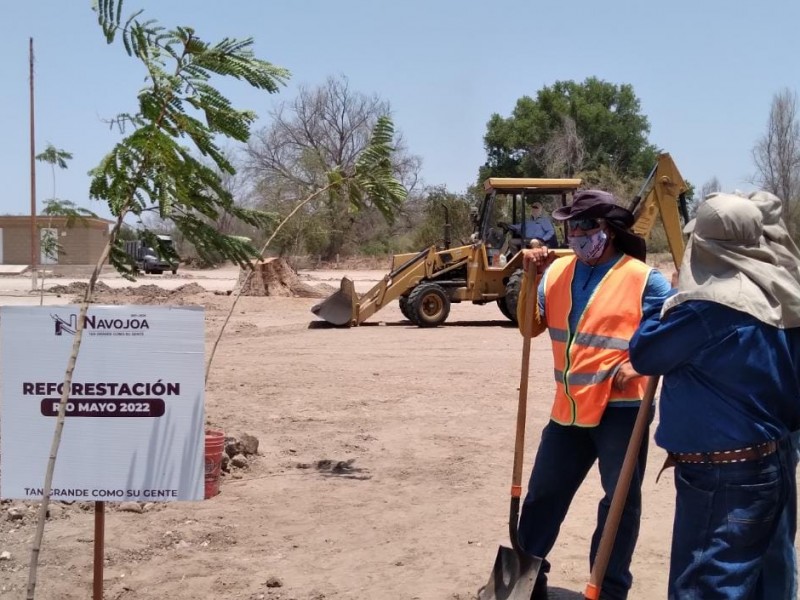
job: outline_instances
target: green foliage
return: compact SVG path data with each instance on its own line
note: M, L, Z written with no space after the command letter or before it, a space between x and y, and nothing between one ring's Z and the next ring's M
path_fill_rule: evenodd
M660 217L658 217L647 241L647 250L648 254L655 254L667 252L669 251L669 246L667 236Z
M498 114L491 115L484 140L487 153L487 161L480 171L480 181L490 176L527 177L543 176L547 169L545 154L547 144L563 131L567 122L573 123L582 150L580 170L594 170L604 167L612 167L625 177L643 178L656 160L656 148L648 143L649 122L641 112L640 103L630 84L616 85L590 76L582 83L559 81L538 91L535 99L525 95L518 100L511 116L504 118ZM570 174L560 173L553 176L564 176Z
M472 232L472 225L470 219L470 202L466 197L448 192L444 187L437 187L428 192L424 200L424 220L417 229L414 238L415 245L418 250L432 245L443 247L445 216L447 212L452 227L450 234L452 245L459 245L466 242Z
M275 240L284 252L290 247L300 250L304 247L324 260L335 260L366 241L375 229L391 229L405 201L407 188L413 187L420 160L408 154L389 117L390 107L378 97L365 95L352 90L346 78L328 78L324 83L313 88L301 87L297 96L288 103L282 103L272 112L270 125L258 133L247 149L247 170L255 185L260 205L287 216L304 198L313 198L294 216L302 221L302 227L287 222ZM373 220L376 213L382 221Z
M327 210L336 213L333 223L345 223L352 228L357 211L378 211L387 222L393 222L395 213L407 198L407 190L395 177L392 163L394 130L391 119L382 115L377 120L366 144L349 167L345 165L337 165L326 173L327 184L313 192L304 201L293 197L289 202L281 198L274 222L283 222L285 216L298 208L297 203L306 204L316 195L324 197ZM297 213L294 222L284 223L273 241L280 254L297 253L303 248L311 254L331 258L336 256L327 256L330 248L335 247L337 251L345 247L344 230L329 227L331 220L306 206L306 211Z
M235 169L217 144L219 139L247 140L256 115L250 111L236 109L211 83L213 77L233 77L270 93L276 92L289 76L288 71L253 56L251 39L240 40L226 39L214 45L202 41L191 27L183 27L167 30L151 20L140 21L141 10L122 21L122 1L100 0L95 6L99 23L110 45L120 36L127 53L141 62L146 71L146 87L139 92L138 112L121 114L113 121L125 136L91 173L90 197L107 202L119 226L126 215L154 212L163 220L171 221L184 237L192 242L201 257L221 256L243 266L259 254L249 241L218 232L212 224L227 214L253 227L264 228L273 225L273 215L239 206L221 181L220 173L234 173ZM124 275L132 276L132 263L116 238L110 257L111 264ZM213 165L209 167L197 158L199 153ZM146 237L153 233L146 228L139 235Z
M71 228L79 224L85 227L88 225L86 218L98 218L94 212L76 205L71 201L52 198L45 202L42 214L49 217L57 217L64 218L64 223L67 228ZM52 230L52 218L46 226L39 226L42 231L39 243L41 253L49 259L58 259L59 255L65 254L63 247L59 242L57 237Z
M351 172L338 167L328 172L328 181L330 186L329 195L346 198L350 206L358 210L370 205L376 207L389 223L393 221L395 212L403 203L407 195L407 190L394 176L392 160L394 131L393 123L389 117L384 115L378 118L367 147L360 153Z
M272 250L280 256L293 256L305 254L316 256L322 255L329 242L329 231L324 220L320 215L307 211L299 211L293 218L286 222L274 238L271 245ZM277 221L283 221L288 215L292 208L291 206L284 206L279 209Z
M58 149L51 144L48 144L43 152L35 156L36 160L47 163L53 166L57 166L62 169L67 169L67 160L71 160L74 156L69 152Z
M363 255L371 257L382 257L393 253L392 245L390 240L386 238L376 239L367 241L360 246L360 250Z
M619 204L629 208L645 180L645 177L625 176L618 171L608 166L602 165L596 169L581 171L575 176L583 179L583 187L590 189L601 189L612 193L617 199Z
M124 241L132 241L138 239L137 233L135 229L129 225L123 224L120 229L117 236L119 240Z
M57 216L66 218L66 226L69 228L79 224L86 226L86 218L98 218L97 214L90 210L76 205L72 202L67 200L60 200L54 198L46 201L41 214L48 216Z
M47 228L41 233L39 243L41 253L49 259L53 260L58 258L59 254L63 254L64 252L62 245L58 241L58 237L51 229Z
M53 145L48 143L45 150L36 156L36 160L50 164L52 173L53 186L52 195L52 199L56 200L56 180L55 169L57 165L61 169L67 169L67 161L72 159L73 155L69 152L65 150L58 149Z

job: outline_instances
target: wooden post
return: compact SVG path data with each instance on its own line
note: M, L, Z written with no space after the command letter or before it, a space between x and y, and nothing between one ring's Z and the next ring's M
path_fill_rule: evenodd
M31 213L30 226L30 265L32 286L32 290L36 290L37 286L37 277L36 272L37 260L36 253L37 249L36 226L36 196L35 141L34 100L34 61L33 40L32 36L29 40L30 84L30 209Z
M105 519L104 510L105 503L98 500L95 504L94 550L93 587L93 593L92 600L103 600L104 555L104 523Z

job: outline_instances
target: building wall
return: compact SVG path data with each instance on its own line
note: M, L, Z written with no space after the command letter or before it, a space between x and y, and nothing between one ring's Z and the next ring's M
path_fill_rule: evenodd
M58 230L58 241L62 249L55 264L64 265L84 265L97 263L108 238L108 222L100 219L87 219L84 224L79 222L67 228L65 220L60 218L38 217L36 227L36 235L41 235L41 228L51 227ZM0 217L0 229L2 229L2 263L23 265L30 264L30 220L26 217ZM41 262L39 252L37 252L37 263Z
M93 264L97 262L108 239L107 229L99 230L95 228L84 227L79 224L71 228L59 230L59 241L64 252L59 253L58 264L74 265L81 264Z
M11 226L2 226L3 260L3 264L13 264L24 265L30 263L30 232L29 227L23 227L16 224Z

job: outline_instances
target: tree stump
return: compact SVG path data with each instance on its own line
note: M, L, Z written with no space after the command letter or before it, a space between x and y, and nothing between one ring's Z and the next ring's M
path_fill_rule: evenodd
M267 258L254 264L254 270L249 279L244 283L249 271L245 269L241 269L238 284L241 288L241 295L248 296L268 296L314 298L320 298L325 297L325 293L301 281L297 274L285 260L280 258Z

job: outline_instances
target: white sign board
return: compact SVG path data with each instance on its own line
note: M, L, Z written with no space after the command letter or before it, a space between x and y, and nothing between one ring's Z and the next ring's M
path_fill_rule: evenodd
M55 500L96 501L152 501L203 500L204 491L204 315L201 307L129 306L90 306L72 384L65 424L54 475L51 498ZM78 306L25 307L9 306L0 308L0 367L2 380L0 402L0 498L40 499L66 368L73 343L78 314Z

